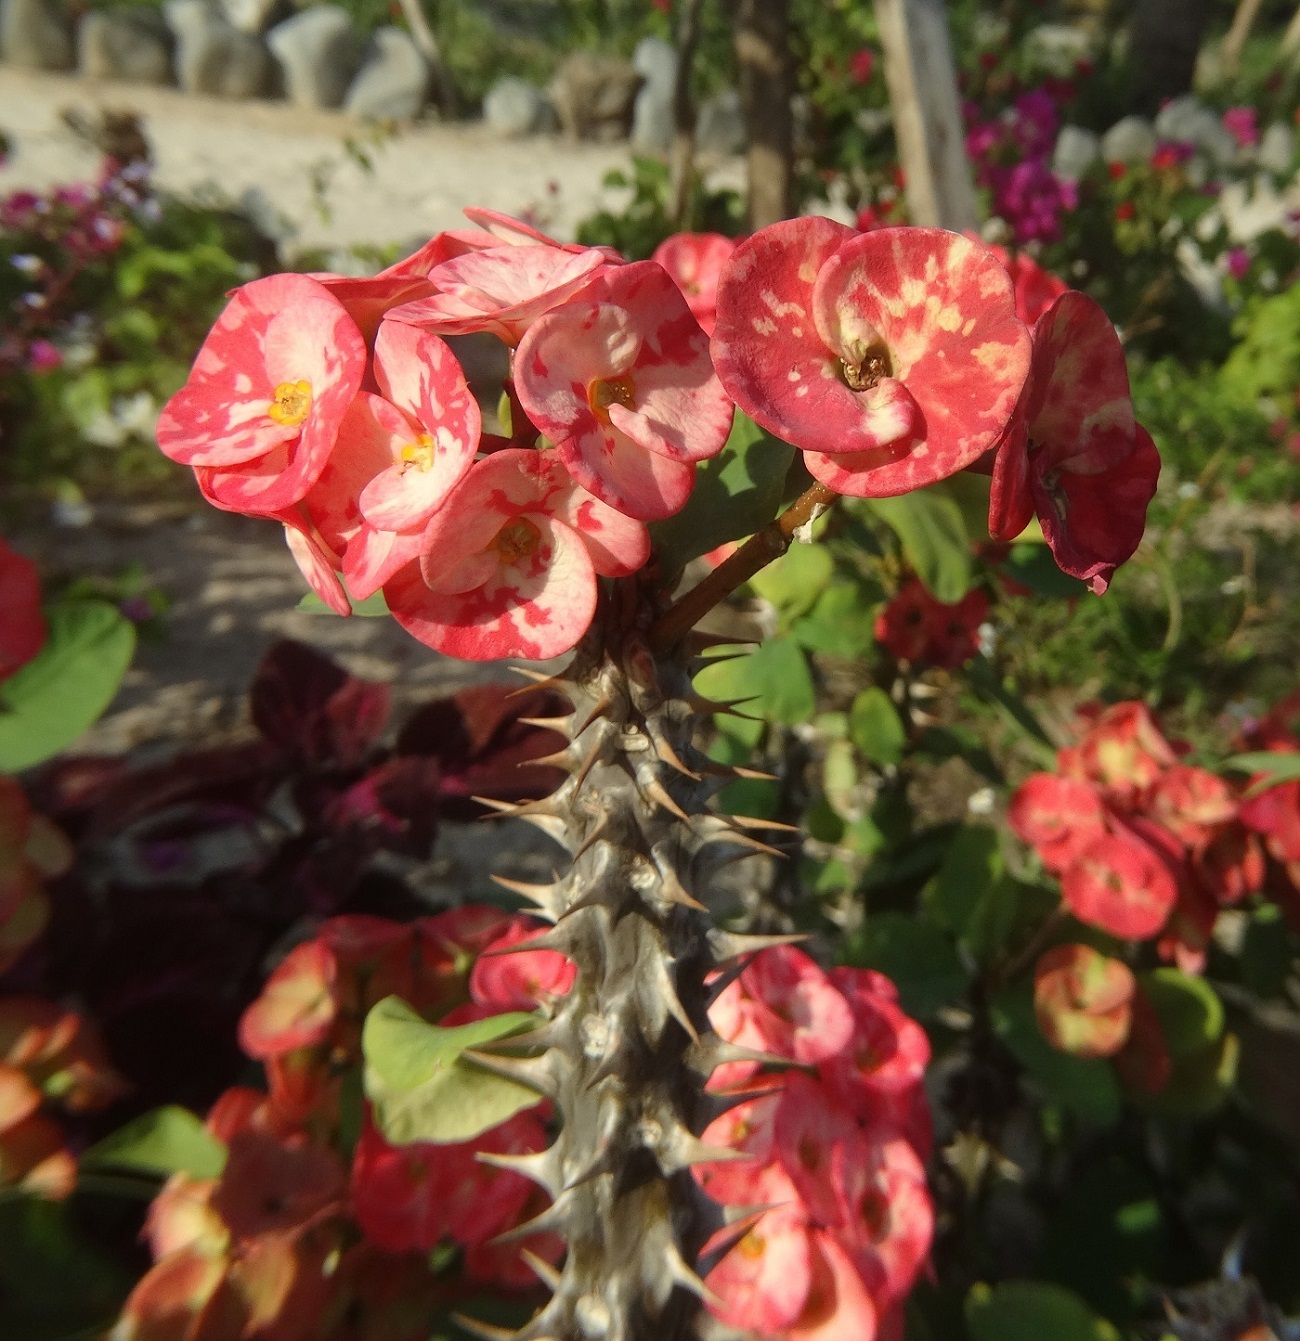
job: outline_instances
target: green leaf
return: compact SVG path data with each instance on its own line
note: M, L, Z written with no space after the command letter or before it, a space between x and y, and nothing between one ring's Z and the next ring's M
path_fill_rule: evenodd
M1031 984L1020 983L998 994L990 1004L991 1019L996 1033L1050 1098L1088 1120L1103 1125L1112 1125L1121 1114L1121 1093L1112 1068L1105 1060L1079 1058L1056 1050L1043 1037L1036 1019Z
M379 591L359 602L349 596L353 615L368 618L387 616L389 612L383 592ZM303 596L297 605L298 610L315 614L336 614L313 590Z
M988 901L996 897L1004 867L998 830L982 825L964 825L958 830L946 852L939 869L924 891L925 905L939 923L964 939L969 939Z
M1002 784L1006 779L992 756L975 734L966 728L955 726L928 726L921 734L916 744L916 754L939 762L955 757L963 759L974 771L991 782Z
M99 717L112 700L131 661L136 639L134 626L109 603L96 600L61 601L46 612L50 638L38 656L0 685L0 771L17 772L49 758L75 741Z
M835 580L820 593L810 611L791 625L791 635L808 650L852 660L864 659L874 645L875 608L882 593L865 591L862 584Z
M780 505L785 481L795 449L765 432L737 409L731 433L721 454L697 466L695 485L687 505L678 513L649 528L659 557L666 571L680 571L687 563L726 542L748 536L771 521Z
M923 1019L930 1018L942 1007L960 998L966 990L968 975L950 939L930 921L895 912L871 914L865 926L845 947L844 962L855 966L876 969L892 979L898 988L902 1006L908 1013Z
M852 742L866 759L880 766L895 765L901 762L906 746L906 732L895 706L887 693L879 687L871 686L858 694L851 705L849 717L849 731Z
M1174 1062L1201 1052L1216 1044L1224 1031L1224 1012L1222 1003L1212 987L1202 979L1173 968L1159 968L1139 975L1139 985L1159 1017L1166 1045Z
M921 489L897 497L866 499L867 506L896 533L907 561L937 600L950 604L960 601L969 589L971 580L970 542L961 508L954 499L934 489Z
M226 1146L206 1130L201 1119L186 1109L175 1105L169 1105L142 1115L94 1145L80 1157L81 1169L128 1169L163 1177L179 1172L201 1179L218 1177L226 1164Z
M1086 583L1061 572L1047 544L1023 543L1014 545L998 570L1005 576L1021 584L1037 595L1052 599L1079 597L1088 593Z
M784 626L811 608L821 594L833 572L833 559L824 545L796 543L781 557L770 564L751 579L751 586L766 600L776 606Z
M1227 770L1264 775L1246 791L1245 798L1250 799L1275 787L1300 779L1300 752L1260 751L1234 755L1224 761L1223 767Z
M492 1074L462 1057L463 1052L529 1028L536 1023L535 1017L517 1011L446 1029L427 1022L406 1003L391 995L378 1003L367 1016L361 1041L366 1062L365 1088L385 1137L396 1145L417 1142L453 1143L468 1140L541 1101L538 1093L531 1088Z
M1056 1285L1034 1281L1011 1281L992 1287L976 1284L967 1296L965 1311L971 1341L1119 1341L1119 1332L1107 1321L1097 1316L1074 1294Z
M754 702L742 706L742 711L789 725L805 722L816 710L815 690L805 656L798 646L789 638L775 638L762 644L747 655L705 667L696 675L695 684L698 693L721 702L753 698Z
M1055 749L1048 734L1033 712L1020 696L1004 682L994 666L980 654L967 663L966 672L969 683L980 698L997 706L1012 723L1017 726L1040 759L1050 767L1054 767L1056 762Z

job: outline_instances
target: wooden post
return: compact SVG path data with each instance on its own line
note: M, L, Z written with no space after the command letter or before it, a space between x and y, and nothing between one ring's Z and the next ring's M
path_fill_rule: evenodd
M943 0L874 0L885 60L885 69L911 222L916 225L937 226L957 231L979 228L978 205L964 145L964 130Z
M1285 32L1282 40L1279 54L1283 60L1290 60L1300 54L1300 7L1298 7Z
M790 45L788 0L735 0L733 42L740 74L740 87L747 132L748 226L752 231L791 216L794 207L793 156L793 116L791 101L794 91L793 58Z
M1233 74L1239 69L1242 52L1257 19L1264 0L1239 0L1231 26L1223 41L1222 52L1225 68Z

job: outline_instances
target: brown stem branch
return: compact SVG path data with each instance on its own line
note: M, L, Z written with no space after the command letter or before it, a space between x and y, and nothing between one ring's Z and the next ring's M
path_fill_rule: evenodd
M766 565L785 553L798 529L812 521L839 496L822 483L815 483L773 521L752 536L740 549L670 607L650 629L649 644L655 651L666 651L677 643L707 613Z

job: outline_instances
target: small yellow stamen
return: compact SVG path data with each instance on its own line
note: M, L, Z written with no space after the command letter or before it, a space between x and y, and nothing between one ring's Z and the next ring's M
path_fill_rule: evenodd
M276 386L273 399L267 410L268 416L281 425L291 427L301 424L307 417L312 405L311 383L303 378L294 382L282 382Z
M432 436L426 433L420 435L416 442L404 444L399 454L403 469L416 468L426 473L434 466L437 448Z
M615 378L603 378L594 380L589 387L588 396L590 408L605 423L609 422L608 408L615 403L630 408L635 408L635 386L630 374Z
M506 566L512 566L531 556L541 542L541 534L537 526L525 518L517 518L501 528L493 542Z
M870 350L860 364L854 364L841 360L841 366L844 379L849 388L857 393L872 389L884 378L891 375L891 364L887 350L880 346Z

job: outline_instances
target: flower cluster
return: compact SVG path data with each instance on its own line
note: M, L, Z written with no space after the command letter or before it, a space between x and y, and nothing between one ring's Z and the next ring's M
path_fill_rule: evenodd
M899 660L951 669L973 658L979 650L979 630L988 612L988 597L979 588L973 589L958 603L944 603L935 598L918 578L911 578L883 608L875 620L875 639Z
M1060 120L1057 102L1045 86L1022 93L1008 109L994 119L982 120L976 107L968 105L966 147L979 185L992 193L992 212L1009 224L1016 243L1057 241L1061 235L1061 214L1078 206L1075 184L1056 175L1050 165Z
M1180 761L1185 747L1166 739L1144 704L1127 702L1092 712L1080 742L1058 753L1058 772L1032 774L1012 797L1007 817L1015 834L1034 846L1047 869L1060 876L1064 904L1078 921L1125 940L1157 939L1158 952L1186 971L1200 971L1219 911L1260 890L1265 880L1264 854L1247 818L1250 808L1219 775Z
M573 647L594 616L597 575L622 576L640 569L650 553L646 523L676 513L691 493L696 462L719 452L729 432L733 409L708 360L708 340L678 287L657 262L625 264L606 249L559 245L526 225L487 212L471 211L481 229L441 233L413 256L370 279L276 275L239 288L200 351L187 385L164 407L158 441L171 458L194 467L203 493L219 507L280 520L303 573L325 602L340 612L381 589L398 623L438 651L474 660L513 655L547 658ZM483 434L479 409L446 337L485 331L512 349L510 439Z
M38 997L14 996L0 999L0 1188L57 1199L68 1195L77 1183L77 1157L68 1149L63 1129L51 1110L57 1108L71 1114L90 1112L108 1105L122 1093L125 1087L108 1062L95 1031L81 1015Z
M1266 877L1267 886L1295 921L1300 912L1297 894L1300 890L1300 780L1278 781L1260 773L1249 781L1239 807L1241 823L1262 841L1267 855L1273 863ZM1250 724L1244 734L1243 743L1250 749L1283 755L1300 753L1300 694L1293 694L1280 702L1264 717Z
M207 1116L207 1131L227 1149L223 1171L212 1179L174 1174L151 1207L145 1231L156 1262L127 1300L113 1340L270 1335L287 1338L355 1335L340 1329L343 1316L386 1317L394 1339L427 1334L427 1308L439 1289L426 1257L444 1241L463 1252L463 1275L470 1281L514 1289L536 1282L520 1250L554 1261L562 1249L557 1238L540 1234L503 1247L491 1241L542 1210L539 1191L519 1174L478 1162L478 1153L516 1154L544 1148L541 1107L517 1115L468 1144L390 1146L357 1102L361 1028L369 1007L388 995L398 995L429 1017L451 1026L509 1010L532 1010L569 989L574 967L554 951L523 951L492 957L536 932L532 924L488 907L467 906L406 924L361 915L332 918L282 960L240 1022L240 1046L266 1068L267 1092L240 1087L224 1092ZM347 1135L359 1117L360 1134Z
M750 1335L854 1341L901 1333L901 1305L928 1257L934 1216L923 1167L932 1139L920 1081L930 1050L924 1031L901 1011L893 984L875 972L846 968L824 972L799 949L779 948L760 953L720 995L709 1014L716 1031L736 1046L794 1067L777 1072L761 1071L759 1061L733 1061L716 1073L710 1085L733 1093L756 1092L705 1130L705 1142L746 1155L706 1166L699 1175L706 1190L727 1207L770 1207L750 1216L744 1234L706 1278L718 1301L711 1307L724 1323Z

